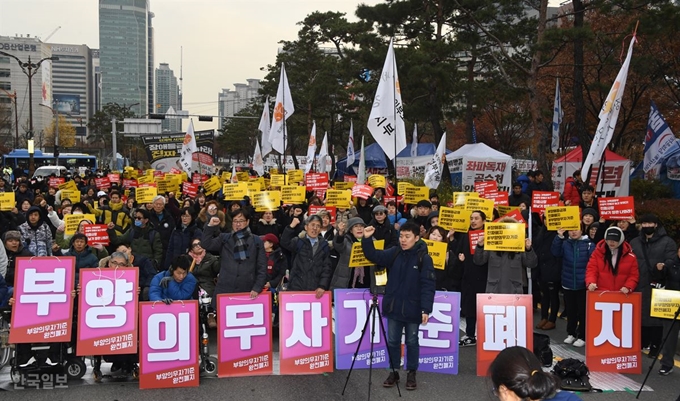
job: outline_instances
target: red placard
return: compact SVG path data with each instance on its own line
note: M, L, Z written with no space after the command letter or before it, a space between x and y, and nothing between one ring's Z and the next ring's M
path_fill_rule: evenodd
M201 185L205 182L210 178L208 175L202 174L204 175L200 175L197 173L193 173L192 176L192 183L196 184Z
M521 346L533 351L533 314L532 295L490 294L477 294L477 376L486 376L491 363L503 349L513 346Z
M111 183L120 183L120 174L114 173L109 173L107 176L107 177Z
M173 174L181 174L182 172L182 171L174 167L173 166L170 170L170 173Z
M104 177L100 178L95 178L95 184L98 189L107 189L111 187L111 183L108 177Z
M108 246L110 243L110 238L107 232L107 225L103 224L83 224L84 233L86 236L88 241L88 245L99 245Z
M371 186L367 185L354 185L352 189L352 197L355 197L365 199L369 199L372 195L374 191L374 190Z
M51 177L53 178L49 178L49 187L54 188L58 188L59 185L64 183L65 182L65 178L61 177Z
M614 372L619 373L642 374L641 347L641 292L636 292L625 294L615 291L592 292L588 291L586 297L586 363L591 371Z
M305 176L305 185L308 191L315 190L324 190L328 189L329 180L328 177L328 173L307 173Z
M122 182L122 187L126 189L132 188L136 188L138 187L138 183L136 179L123 179Z
M392 196L395 194L395 190L394 186L393 186L389 183L387 183L387 185L385 189L386 193L387 194L385 195Z
M474 255L477 244L478 239L484 232L484 230L469 230L468 233L469 242L470 250L471 255Z
M479 193L480 197L485 197L485 194L490 191L497 191L498 185L496 181L484 181L482 182L475 182L474 184L474 188L475 192Z
M532 191L532 212L540 213L544 212L546 207L553 206L559 206L560 199L560 195L558 192L540 191Z
M321 199L325 199L326 189L316 189L314 192L317 197Z
M154 170L153 173L154 178L164 178L165 174L165 172L157 170Z
M196 197L197 193L198 193L199 185L197 184L187 182L183 182L182 185L182 193L192 198Z
M343 181L346 182L352 182L356 183L357 181L357 176L348 175L344 175L343 177Z
M526 222L523 217L520 210L518 209L513 209L513 210L503 216L499 217L500 218L493 221L497 222L505 217L509 217L513 218L518 221L517 222L526 224Z
M139 189L140 188L151 187L157 187L157 183L155 182L151 183L144 183L138 184Z
M402 203L403 201L403 196L385 196L383 197L384 205L386 205L390 202L393 201L398 205Z
M334 206L322 206L310 205L308 211L308 215L312 215L316 214L320 211L327 210L330 214L331 220L331 224L334 224L336 221L337 208Z
M598 198L598 205L600 218L603 218L607 220L628 220L634 218L635 215L634 196L627 196L625 197L620 197Z

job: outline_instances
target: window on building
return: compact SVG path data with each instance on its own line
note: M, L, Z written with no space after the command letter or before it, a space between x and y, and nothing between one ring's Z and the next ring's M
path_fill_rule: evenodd
M6 78L10 77L10 71L11 70L7 69L0 68L0 78Z
M8 92L11 88L11 83L9 82L0 82L0 89L8 90Z

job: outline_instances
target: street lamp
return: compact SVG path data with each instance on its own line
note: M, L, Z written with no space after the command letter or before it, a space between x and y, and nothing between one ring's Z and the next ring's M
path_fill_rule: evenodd
M0 54L15 59L28 79L29 110L29 130L28 139L33 140L33 125L32 102L32 77L36 74L42 63L47 60L58 61L60 58L55 56L43 58L36 63L31 63L31 57L29 56L27 62L23 62L17 57L8 53L0 51ZM33 173L34 169L34 163L33 152L29 152L29 175Z
M44 104L39 105L50 109L55 117L55 125L54 146L54 150L55 166L59 166L59 113L59 109L48 106ZM70 117L71 117L71 114L67 113L62 113Z

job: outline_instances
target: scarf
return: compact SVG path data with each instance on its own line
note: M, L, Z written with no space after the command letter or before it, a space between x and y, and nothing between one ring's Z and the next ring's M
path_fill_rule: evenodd
M235 260L239 260L239 261L247 259L247 255L246 250L247 252L246 240L250 237L251 233L249 227L239 231L234 234L235 238L235 245L233 253Z
M365 270L363 267L355 267L353 273L352 288L356 288L357 280L360 284L364 284ZM359 242L362 240L354 238L352 234L348 234L355 240L352 242Z
M202 261L206 254L206 252L204 249L200 254L190 251L189 254L194 260L196 264L196 265L200 265Z

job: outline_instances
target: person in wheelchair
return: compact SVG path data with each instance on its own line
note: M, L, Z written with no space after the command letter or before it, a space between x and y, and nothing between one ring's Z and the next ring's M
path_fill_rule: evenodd
M193 258L188 255L180 255L174 259L168 270L160 272L152 279L149 294L150 301L160 301L169 305L175 300L188 300L192 299L197 283L196 279L190 271L192 264L194 263Z
M192 239L188 254L193 260L193 264L189 271L196 278L198 285L196 289L195 297L198 298L199 293L199 289L203 289L207 293L209 297L213 297L217 279L220 269L220 264L219 257L207 252L201 245L201 239ZM215 312L210 312L207 317L207 323L210 328L217 328Z

